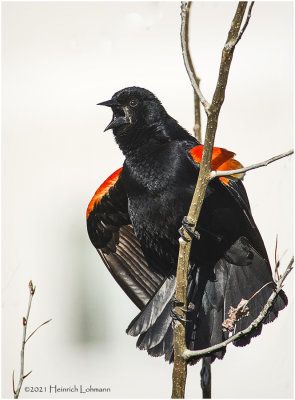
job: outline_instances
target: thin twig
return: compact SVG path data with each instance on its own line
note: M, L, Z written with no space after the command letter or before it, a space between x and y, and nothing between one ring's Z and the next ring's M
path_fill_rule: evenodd
M245 31L250 20L251 16L252 9L254 5L254 0L250 5L248 11L247 17L244 25L240 31L239 35L235 43L235 45L237 44L242 37L244 33L244 31Z
M51 321L53 319L50 319L46 321L39 325L27 338L25 343L27 343L27 342L33 335L33 334L37 332L37 330L38 330L43 326Z
M192 60L190 55L189 44L189 36L188 32L189 22L189 17L191 2L181 2L181 29L180 33L181 39L182 53L186 70L190 79L193 88L204 108L206 113L208 114L210 105L205 98L201 91L199 86L200 80L195 71Z
M258 163L250 165L250 166L234 170L222 171L211 171L210 176L210 180L215 179L213 178L220 177L234 175L244 173L250 170L256 169L262 167L268 166L271 163L285 157L292 155L294 152L294 150L289 150L289 151L273 157L265 161Z
M195 71L190 52L189 41L189 29L190 13L190 9L193 2L190 1L186 3L182 3L182 7L181 34L181 39L182 51L184 62L186 69L191 71L191 75L189 74L192 86L194 90L194 109L195 121L193 131L194 129L194 135L200 144L202 142L201 125L200 97L194 88L194 84L198 88L199 94L202 96L200 89L200 79L197 75Z
M268 300L263 309L256 319L245 329L241 331L234 335L233 335L223 342L207 348L205 349L194 351L186 349L183 354L184 359L187 360L193 357L198 357L207 356L212 353L225 347L230 343L249 333L259 325L263 320L272 306L283 286L284 281L293 268L294 257L292 257L284 273L278 282L276 288L271 295Z
M279 270L279 264L280 264L278 260L277 259L277 255L278 239L278 235L276 235L275 253L275 275L274 273L275 277L273 277L277 280L279 280L280 276L279 278L278 268Z
M194 135L200 144L201 142L202 144L202 129L201 116L200 101L198 96L194 91L194 110L195 118L193 130L194 131Z
M24 371L24 360L25 350L26 338L27 326L31 308L32 301L35 291L35 286L34 288L31 280L29 283L29 286L30 292L28 306L27 310L26 317L23 317L23 334L21 351L20 358L20 372L18 385L16 391L14 388L14 398L18 398L23 382L25 378Z
M277 257L278 241L278 235L276 235L275 255L275 266L274 281L277 283L281 277L279 271L280 266L281 264L281 260L282 258L285 254L287 250L285 250L280 258Z
M267 286L268 286L268 285L273 283L274 282L270 281L265 284L259 289L248 299L247 304L259 293Z
M187 218L188 222L193 224L194 231L200 212L207 187L210 181L212 151L216 132L219 113L224 100L228 76L235 46L228 46L237 39L247 4L246 2L239 2L238 6L229 31L226 43L223 49L218 79L212 102L207 111L208 118L206 130L206 136L202 160L200 167L199 176ZM186 361L183 357L183 353L187 350L185 338L185 325L179 321L176 321L174 331L174 358L173 379L172 398L184 398L187 369L187 365ZM184 304L183 308L186 309L187 297L187 276L191 246L191 236L185 234L188 241L179 238L179 253L176 278L176 292L175 296L177 300ZM181 317L185 318L185 313L180 307L176 307L176 311ZM182 2L182 18L186 7ZM208 107L208 102L204 106L204 101L200 98L204 108ZM188 70L189 75L192 72Z
M12 380L13 390L14 396L16 393L15 387L14 376L14 371L13 369Z
M27 337L27 327L31 308L32 300L35 293L36 288L33 284L31 280L29 283L29 290L30 292L28 306L26 316L27 317L23 317L23 332L21 352L20 359L20 372L18 385L16 389L15 390L14 375L14 370L12 379L13 381L13 388L14 398L18 398L20 393L20 392L24 379L30 375L32 371L31 371L26 374L24 374L24 362L25 350L25 346L30 337L42 326L50 322L51 320L52 319L48 320L40 325Z
M29 376L32 372L32 370L23 377L24 379Z

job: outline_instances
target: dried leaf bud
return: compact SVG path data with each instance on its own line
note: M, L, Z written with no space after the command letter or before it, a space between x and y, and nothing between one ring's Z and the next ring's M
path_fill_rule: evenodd
M26 326L27 325L27 321L25 317L23 317L23 326Z
M34 295L35 291L35 288L33 286L32 280L30 280L29 285L29 287L31 295Z

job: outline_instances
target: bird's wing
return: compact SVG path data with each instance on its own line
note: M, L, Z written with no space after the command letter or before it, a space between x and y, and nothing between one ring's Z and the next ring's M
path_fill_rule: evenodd
M261 236L253 218L247 194L242 181L244 174L236 174L226 177L219 177L218 180L223 189L227 191L239 206L244 215L246 221L245 228L247 227L247 237L250 238L255 248L268 263L268 256ZM234 158L236 154L223 148L214 147L212 155L211 169L215 171L220 171L233 170L243 168L242 164ZM193 147L189 152L190 158L199 165L201 163L203 150L203 145Z
M255 223L253 219L249 202L248 197L242 181L244 174L239 173L241 174L237 174L225 177L219 177L218 180L222 185L226 189L239 205L244 212L247 219L250 225L254 230L257 229ZM233 170L243 168L242 164L234 158L235 155L236 154L223 148L214 147L212 155L211 169L214 171L222 171ZM197 163L198 167L201 162L202 158L203 149L204 145L198 145L189 150L190 158L195 163Z
M128 205L127 198L120 177L122 167L111 175L97 190L90 202L87 211L87 227L89 236L92 243L97 250L105 264L117 282L133 302L141 309L145 306L161 285L163 278L160 274L153 271L149 268L142 251L140 244L135 235L128 213Z
M234 158L235 155L236 154L223 148L215 147L213 149L211 165L211 169L215 171L222 171L233 170L243 168L242 164ZM203 149L204 145L198 145L189 150L189 152L192 158L196 163L200 164L202 159ZM228 186L231 180L243 179L244 174L236 174L229 177L221 177L218 179Z

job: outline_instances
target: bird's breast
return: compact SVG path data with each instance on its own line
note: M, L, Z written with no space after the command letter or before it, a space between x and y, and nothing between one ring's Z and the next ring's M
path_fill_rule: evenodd
M156 176L136 175L137 179L129 179L127 189L129 215L137 235L142 240L149 238L168 238L177 241L178 236L177 232L181 225L181 221L184 215L186 215L190 204L194 188L194 185L183 185L179 182L175 182L174 177L168 174L162 174Z
M173 144L161 146L136 154L130 159L126 159L122 173L122 180L128 199L128 211L136 234L142 245L152 247L160 243L162 248L167 248L172 245L178 246L178 230L180 227L183 216L187 214L195 185L196 177L195 171L188 162L186 156L179 151L175 151Z

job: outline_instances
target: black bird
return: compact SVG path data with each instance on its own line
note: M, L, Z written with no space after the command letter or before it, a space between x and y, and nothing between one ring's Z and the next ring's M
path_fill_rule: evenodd
M114 117L105 130L112 129L116 141L125 156L124 165L106 180L96 192L87 209L87 226L90 239L113 276L125 292L141 311L126 330L129 335L138 336L137 346L153 356L165 355L165 360L173 361L173 303L178 250L179 229L182 225L183 217L187 215L198 176L203 146L173 119L169 116L159 100L150 91L137 87L129 87L115 93L110 100L99 104L111 107ZM213 179L208 187L193 241L190 262L187 300L191 310L187 315L186 334L187 348L195 350L205 348L225 340L229 334L228 330L223 331L222 322L227 319L230 307L236 307L242 298L249 299L253 294L266 285L248 304L249 314L236 323L235 333L245 328L258 316L275 286L265 246L252 216L248 198L239 174L228 178ZM212 163L212 169L226 170L240 168L241 164L234 159L234 153L220 148L214 148ZM281 291L272 309L265 319L264 324L274 320L287 303L287 296ZM239 347L248 344L253 336L260 335L261 325L249 334L233 343ZM223 357L225 349L211 355L211 360Z

